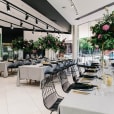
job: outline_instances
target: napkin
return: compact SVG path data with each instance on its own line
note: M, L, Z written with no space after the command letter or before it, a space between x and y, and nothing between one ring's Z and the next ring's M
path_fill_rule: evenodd
M73 92L73 93L86 95L90 94L90 93L82 91L76 90L74 91Z

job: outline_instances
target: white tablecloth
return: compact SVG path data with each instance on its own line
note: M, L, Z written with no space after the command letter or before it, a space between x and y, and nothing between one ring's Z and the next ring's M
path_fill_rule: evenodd
M7 67L7 63L5 62L0 62L0 72L4 75L2 76L7 77L8 75Z
M113 96L109 96L93 95L86 95L78 94L72 91L63 99L64 100L60 103L59 110L60 114L114 114L114 93Z
M42 80L43 78L44 80L44 74L46 70L51 70L53 69L49 66L43 66L42 64L39 64L35 65L27 65L21 66L20 65L18 74L17 79L17 86L21 85L20 84L20 80L23 79L29 79L36 80L41 82ZM55 67L55 66L56 65L52 66Z

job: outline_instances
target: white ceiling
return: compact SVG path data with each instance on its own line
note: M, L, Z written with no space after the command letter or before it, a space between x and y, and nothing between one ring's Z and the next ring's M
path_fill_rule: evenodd
M75 19L89 13L102 7L105 6L110 3L114 2L114 0L47 0L63 17L71 24L73 25L78 24L80 24L87 21L93 20L93 19L101 17L103 14L104 12L105 14L104 8L103 10L96 13L88 17L82 18L84 19L76 20ZM76 13L73 7L71 7L71 1L74 3L76 8L77 8L78 14L77 16ZM64 7L66 8L61 8Z
M72 0L76 7L78 12L78 15L76 15L75 9L71 7L71 0L47 0L66 20L72 25L74 25L79 24L93 20L97 18L102 17L103 13L105 13L105 10L100 11L87 17L83 18L79 20L75 20L75 19L93 11L101 7L105 6L110 3L114 2L113 0ZM39 19L43 20L50 25L51 25L60 30L61 31L67 32L68 31L59 26L41 14L20 0L6 0L8 1L22 9L23 9L27 12L35 16L36 17L41 18ZM25 21L25 14L21 13L16 10L12 8L11 7L11 11L8 13L6 7L6 5L1 2L0 3L0 11L4 12L11 15L17 17L23 21ZM14 24L19 25L20 25L20 20L18 20L8 16L1 13L0 14L0 19L7 21L9 22L9 23L3 22L0 20L0 25L8 27L10 27L10 23L14 23ZM38 25L35 23L35 19L31 18L30 18L25 22L27 22L40 27L44 29L46 29L46 25L39 22ZM33 29L33 26L29 24L25 23L23 23L23 27L31 29ZM112 6L108 9L111 11L112 11L114 6ZM53 29L49 27L49 30L53 30ZM34 28L38 29L37 27ZM64 7L66 8L61 8ZM0 0L1 1L3 0Z

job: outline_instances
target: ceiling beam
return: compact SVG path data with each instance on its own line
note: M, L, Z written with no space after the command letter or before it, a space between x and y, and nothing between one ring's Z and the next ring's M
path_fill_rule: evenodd
M28 22L18 18L14 16L9 14L2 11L0 11L0 13L1 13L8 16L18 20L20 21L24 21L23 22L36 27L40 29L44 29L40 27L32 24Z
M54 31L50 30L46 30L39 27L41 29L39 30L40 29L35 29L34 32L43 32L56 33L67 34L71 34L68 32L60 31L56 31L56 29L52 30ZM31 29L24 27L20 27L20 25L15 24L5 20L1 19L0 20L1 21L5 22L11 24L12 24L19 27L24 30L29 31L33 31L33 29ZM9 16L13 18L17 18L15 19L22 21L35 27L36 27L36 26L32 24L22 20L16 17L1 11L0 12L1 13L2 13Z
M79 20L90 15L102 10L107 7L109 7L113 5L114 5L114 2L113 2L109 4L95 10L86 14L75 19L75 20Z

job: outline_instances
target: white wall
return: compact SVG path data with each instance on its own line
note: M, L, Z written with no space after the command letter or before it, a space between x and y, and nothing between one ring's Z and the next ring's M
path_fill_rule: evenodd
M29 40L38 41L36 40L40 37L46 36L48 34L46 33L38 32L34 32L34 34L30 31L24 31L24 38L25 40Z

